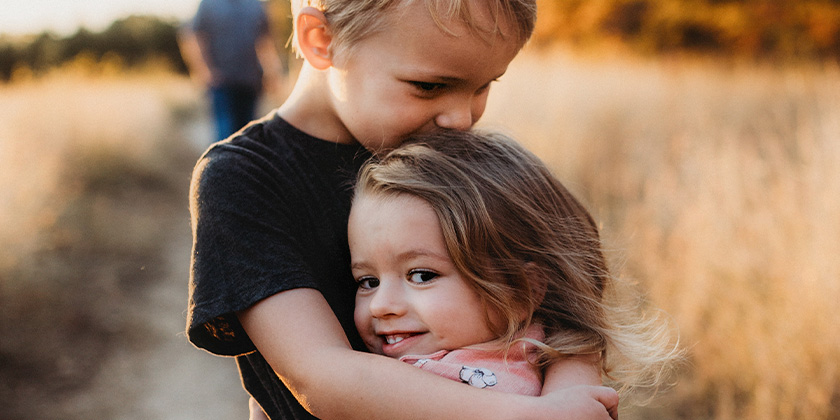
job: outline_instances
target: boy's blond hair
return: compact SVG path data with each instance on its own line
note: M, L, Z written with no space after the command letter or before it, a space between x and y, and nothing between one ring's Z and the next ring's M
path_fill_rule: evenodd
M423 1L437 25L448 34L452 31L442 23L451 19L463 22L469 29L485 38L498 34L504 37L515 36L523 46L533 33L536 17L536 0L292 0L293 15L297 17L302 7L311 6L323 12L328 22L333 38L332 53L338 49L349 50L357 43L369 35L382 29L387 20L385 14L401 6L419 1ZM479 28L472 8L477 1L485 3L494 24L491 28ZM509 23L516 33L509 34L501 32L500 23L504 21ZM297 41L293 37L292 42L297 49Z

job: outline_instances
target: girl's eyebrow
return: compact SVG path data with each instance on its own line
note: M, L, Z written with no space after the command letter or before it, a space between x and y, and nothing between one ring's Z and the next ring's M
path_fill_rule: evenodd
M351 263L351 270L356 269L363 269L368 267L368 264L364 262L355 262Z
M419 257L427 257L431 258L445 261L449 261L450 259L448 255L443 255L439 253L433 252L426 249L413 249L401 253L396 256L401 260L408 260Z
M450 261L449 255L437 253L424 249L411 249L397 254L396 258L400 261L406 261L420 257L426 257L448 262ZM361 270L370 268L371 264L364 260L362 261L351 262L351 269Z

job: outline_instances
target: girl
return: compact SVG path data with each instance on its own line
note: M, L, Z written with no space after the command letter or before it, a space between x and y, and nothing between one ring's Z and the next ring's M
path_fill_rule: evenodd
M497 134L447 131L413 138L380 160L367 164L360 172L349 221L348 233L353 274L358 284L354 321L365 343L372 352L398 358L422 368L482 388L539 396L542 380L539 369L565 357L584 356L596 359L602 373L625 391L635 387L660 385L665 371L679 355L667 327L659 318L644 319L640 312L616 303L615 280L610 273L600 246L599 233L593 218L540 160L513 141Z

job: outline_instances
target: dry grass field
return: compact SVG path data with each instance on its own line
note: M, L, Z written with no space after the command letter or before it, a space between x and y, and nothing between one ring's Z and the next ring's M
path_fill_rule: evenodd
M187 192L190 171L200 151L191 140L192 118L200 115L200 98L187 80L158 69L126 74L112 67L81 60L39 79L25 79L0 88L0 248L0 419L147 419L152 418L221 419L247 416L246 401L237 380L233 362L209 356L190 347L183 336L189 252L189 222ZM201 381L213 384L204 387L190 386ZM229 381L218 381L214 374L223 374Z
M560 177L587 202L602 225L610 253L616 257L619 273L641 284L654 306L664 309L678 326L682 342L690 352L689 363L677 378L677 385L637 418L734 419L840 419L840 316L834 308L840 297L840 67L818 66L767 67L680 60L638 61L626 58L586 57L558 54L519 57L493 92L484 126L507 130L553 166Z
M626 409L622 419L763 420L840 419L840 316L833 308L840 299L840 68L833 66L765 67L669 59L642 61L624 57L582 57L556 52L520 56L493 91L483 126L509 132L552 165L558 174L588 205L602 225L608 252L614 257L617 272L641 285L652 305L667 311L689 353L688 363L675 375L675 384L644 409ZM162 306L161 278L183 279L173 287L186 294L186 267L168 267L174 234L187 236L186 183L198 149L189 139L190 126L203 112L200 96L186 80L158 70L128 74L70 66L42 78L0 86L0 388L0 418L142 418L178 410L164 405L176 380L120 382L118 389L101 380L102 370L152 356L164 364L173 354L153 351L169 344L150 339L144 315L155 310L182 326L186 301ZM163 407L144 412L117 395L149 395ZM185 345L175 348L187 357L210 357ZM203 418L222 415L218 409Z

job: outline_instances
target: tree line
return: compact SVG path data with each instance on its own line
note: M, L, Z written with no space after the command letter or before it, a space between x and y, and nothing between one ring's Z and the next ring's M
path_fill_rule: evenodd
M840 58L840 0L538 0L540 14L535 41L541 45L560 41L581 47L601 45L606 42L617 42L641 53L656 54L678 52L762 60L835 60Z
M98 61L107 56L117 57L123 66L130 68L145 64L152 60L163 61L177 72L186 72L186 68L180 56L177 43L178 22L171 21L149 16L133 16L113 22L107 29L100 32L93 32L82 27L75 34L65 37L60 37L50 32L46 32L27 38L0 38L0 80L8 81L16 69L25 68L36 74L44 73L53 68L72 61L84 54Z
M533 43L539 46L561 42L581 48L595 48L606 43L618 43L642 54L659 54L677 52L766 60L775 59L837 60L840 56L840 0L538 0L539 16ZM132 68L154 60L166 62L174 71L185 73L186 69L178 51L177 36L179 22L148 16L132 16L115 22L102 32L93 32L83 28L71 36L61 37L47 32L23 39L0 38L0 81L9 81L16 69L24 68L35 74L40 74L84 55L95 60L117 57L122 67ZM287 0L269 0L267 4L278 36L278 46L284 46L290 30Z

